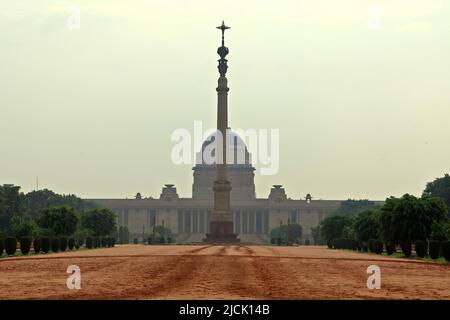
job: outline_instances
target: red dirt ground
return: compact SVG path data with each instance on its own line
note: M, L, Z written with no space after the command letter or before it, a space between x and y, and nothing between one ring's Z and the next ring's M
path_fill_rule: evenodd
M248 245L228 246L188 245L165 246L123 245L113 248L89 250L43 255L0 259L0 299L450 299L450 265L387 257L311 246L289 247L256 246ZM81 290L70 290L66 288L67 270L68 265L78 265L81 270ZM367 267L374 264L381 268L381 289L370 290L366 287Z

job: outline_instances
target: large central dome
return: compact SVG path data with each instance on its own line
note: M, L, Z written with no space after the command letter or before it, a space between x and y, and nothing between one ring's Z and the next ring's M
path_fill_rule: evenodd
M229 179L231 183L231 199L252 199L256 198L254 180L254 168L251 163L251 154L249 153L245 144L241 137L232 131L228 129L227 138L227 152ZM194 173L193 192L193 198L200 199L213 199L213 192L212 188L217 175L216 170L216 156L221 154L217 152L218 130L206 138L203 143L200 151L196 156L196 165L193 169Z
M227 164L231 166L234 165L251 165L251 155L248 151L244 141L234 132L228 129L226 138L227 146ZM217 162L217 156L219 156L221 160L221 152L218 148L217 143L220 139L218 141L218 131L215 131L213 134L209 135L203 143L201 149L201 151L197 153L196 158L196 165L215 165Z

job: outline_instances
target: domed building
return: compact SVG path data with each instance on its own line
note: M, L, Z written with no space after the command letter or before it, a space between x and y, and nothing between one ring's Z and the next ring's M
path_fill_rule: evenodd
M135 238L142 242L152 231L154 225L163 225L170 228L175 240L179 243L201 242L209 230L214 197L212 187L216 177L215 152L215 133L206 139L196 157L196 164L193 168L192 198L180 198L176 188L173 184L165 184L158 199L142 196L132 199L90 199L99 205L113 210L117 215L117 224L128 226L131 240ZM298 223L303 227L302 241L309 240L312 244L311 228L317 226L320 221L339 207L341 200L316 200L309 194L304 197L295 199L288 197L282 185L274 185L266 198L257 198L255 191L255 169L251 163L251 155L242 139L235 132L231 132L227 141L227 156L234 155L232 163L228 162L229 178L232 187L231 196L231 205L233 216L234 230L238 235L241 241L245 243L268 243L271 230L281 224Z

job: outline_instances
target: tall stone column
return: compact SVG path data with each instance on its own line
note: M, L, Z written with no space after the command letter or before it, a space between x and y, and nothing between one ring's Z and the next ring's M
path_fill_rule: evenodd
M216 243L226 243L239 242L239 240L234 232L232 214L230 206L230 200L231 184L228 178L227 153L228 106L228 102L227 97L229 89L227 83L227 79L225 76L228 66L226 56L229 52L228 48L224 45L224 31L229 28L222 21L222 26L216 27L222 31L222 46L218 48L217 52L221 58L219 62L218 68L220 76L218 80L217 95L218 93L217 118L217 130L221 135L223 139L216 139L216 147L220 147L220 141L222 141L222 155L216 152L216 158L217 178L213 185L214 197L214 208L210 225L210 233L206 234L205 242Z

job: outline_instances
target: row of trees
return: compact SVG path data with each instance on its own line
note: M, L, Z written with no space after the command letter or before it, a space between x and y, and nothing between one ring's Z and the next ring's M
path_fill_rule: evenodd
M285 244L292 244L294 243L299 244L301 240L303 229L301 225L296 223L285 225L281 225L279 227L272 229L270 233L271 243L280 245Z
M444 242L450 239L450 221L449 217L450 187L450 177L447 175L427 184L426 188L421 197L417 197L407 194L399 198L391 197L387 199L382 207L377 207L367 201L358 201L350 200L345 202L335 214L323 220L318 227L312 229L313 237L317 243L322 243L345 239L359 243L361 247L368 246L369 241L380 241L387 244L400 244L407 245L419 241L419 247L428 242ZM359 209L346 212L341 207L358 207Z
M67 238L72 238L78 241L83 241L88 237L117 237L117 232L115 214L110 210L96 207L93 203L83 200L73 195L59 195L49 190L33 191L26 194L20 192L20 187L11 185L2 185L0 189L0 239L16 238L19 242L23 239L33 239L48 238L52 239ZM121 232L125 244L125 237L129 236L126 226Z

